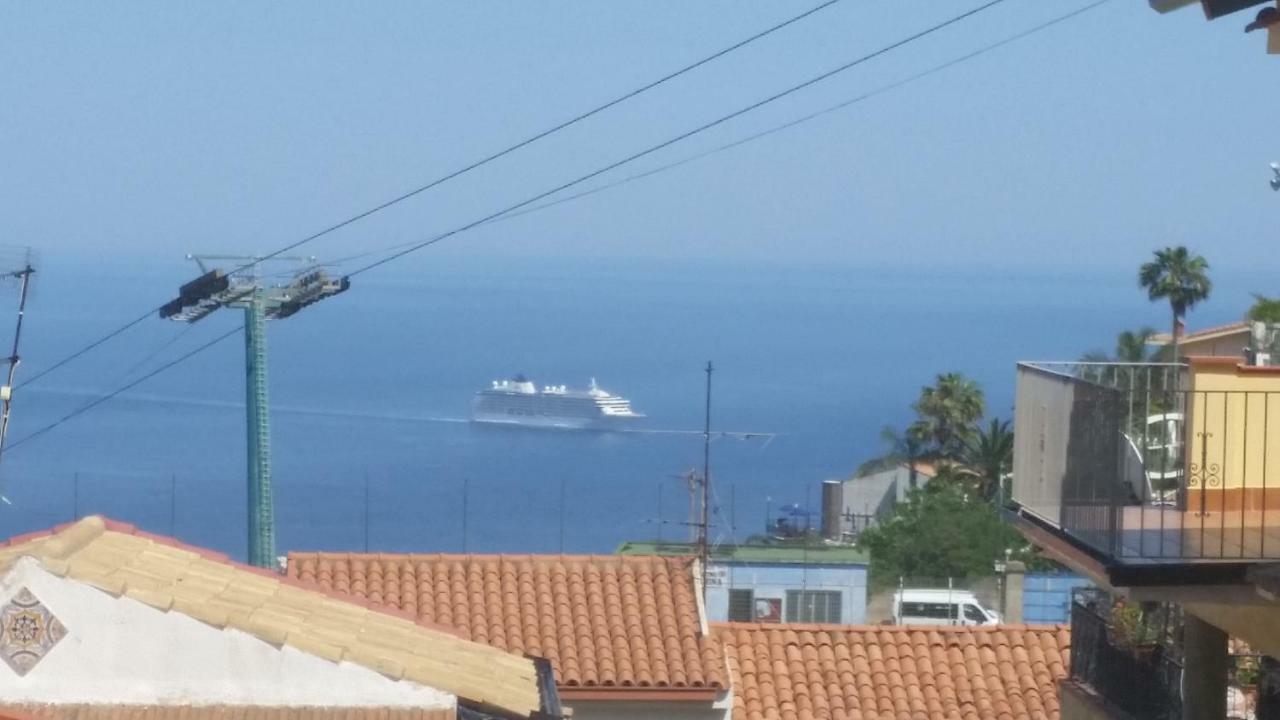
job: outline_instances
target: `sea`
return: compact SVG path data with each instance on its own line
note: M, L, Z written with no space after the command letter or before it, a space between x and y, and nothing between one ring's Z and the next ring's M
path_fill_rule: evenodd
M970 269L597 259L451 259L359 275L348 292L269 325L271 444L278 551L608 553L625 541L689 538L689 492L683 474L702 465L706 364L713 362L710 460L715 541L744 540L780 514L817 523L822 480L848 477L862 462L885 452L880 429L908 424L913 400L940 372L960 372L982 384L989 417L1011 418L1016 361L1075 358L1091 349L1109 349L1120 330L1168 324L1166 307L1148 302L1128 270ZM50 258L38 271L23 330L8 450L0 461L0 535L23 534L96 513L242 558L246 555L246 451L243 338L239 333L105 401L105 397L243 322L241 311L224 309L191 326L149 318L56 371L22 385L52 363L170 298L197 270L193 264L84 262L71 256ZM477 426L466 421L474 391L519 372L542 383L585 387L592 378L648 416L630 432L584 432ZM1217 296L1192 314L1192 328L1236 319L1266 277L1219 277ZM9 343L17 296L12 282L0 288L0 342Z

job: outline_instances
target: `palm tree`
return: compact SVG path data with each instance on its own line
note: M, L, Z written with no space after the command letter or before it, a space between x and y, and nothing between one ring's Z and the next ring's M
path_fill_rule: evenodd
M978 384L959 373L938 374L935 385L922 388L921 395L913 407L919 416L918 432L932 440L936 456L947 459L957 459L962 455L965 441L972 434L974 424L983 416L985 409L983 393Z
M1156 333L1155 329L1145 326L1135 331L1123 331L1117 336L1115 354L1111 356L1099 350L1093 350L1083 355L1078 362L1082 364L1081 373L1084 378L1110 386L1118 386L1126 379L1131 380L1137 377L1134 368L1124 368L1112 363L1122 363L1139 364L1153 361L1153 357L1147 349L1148 342Z
M1130 363L1141 363L1149 361L1148 342L1156 333L1154 328L1145 326L1136 331L1124 331L1117 336L1116 361Z
M1210 265L1202 256L1192 254L1184 245L1154 251L1155 259L1142 265L1139 272L1139 285L1147 290L1150 300L1168 299L1172 314L1172 363L1179 363L1178 346L1179 342L1178 331L1179 321L1198 303L1208 298L1213 286L1207 274Z
M1010 422L992 419L985 431L980 429L976 433L965 445L964 462L977 473L981 481L981 493L983 498L989 501L995 499L1002 505L1003 501L1004 477L1012 470L1013 450L1013 433L1009 430Z

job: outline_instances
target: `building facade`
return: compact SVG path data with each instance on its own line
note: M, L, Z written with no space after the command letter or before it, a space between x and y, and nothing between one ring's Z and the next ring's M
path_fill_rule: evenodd
M897 504L904 501L912 486L922 488L932 480L937 471L931 463L916 462L913 468L904 462L878 471L841 481L838 507L840 508L839 525L840 538L854 542L862 532L892 512ZM824 494L824 504L831 501ZM824 519L828 509L824 506Z
M1106 592L1101 599L1072 605L1072 677L1063 686L1063 708L1092 717L1127 717L1105 709L1118 707L1130 715L1195 718L1225 718L1233 658L1228 641L1233 637L1261 656L1280 657L1280 478L1280 367L1244 364L1242 357L1190 357L1181 365L1148 364L1085 368L1073 363L1022 363L1017 372L1012 522L1032 543ZM1145 617L1171 604L1181 609L1171 622L1146 623Z
M868 565L869 559L863 552L848 546L831 546L810 548L778 546L719 546L712 551L706 574L706 615L710 622L805 623L860 624L866 623ZM624 543L617 552L624 555L684 555L696 551L691 545L678 543L633 543Z

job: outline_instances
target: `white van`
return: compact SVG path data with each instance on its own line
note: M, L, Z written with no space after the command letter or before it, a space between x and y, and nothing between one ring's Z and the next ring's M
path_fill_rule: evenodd
M901 589L895 592L893 606L893 621L898 625L995 625L1000 623L999 613L984 608L972 592L964 590L944 589Z

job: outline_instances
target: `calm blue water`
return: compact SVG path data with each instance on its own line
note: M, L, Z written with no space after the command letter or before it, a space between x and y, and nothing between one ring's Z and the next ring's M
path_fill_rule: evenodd
M1127 273L1092 277L853 268L805 269L520 262L492 265L452 261L414 271L364 275L347 294L269 327L279 549L347 549L379 551L609 551L627 539L683 536L687 498L675 475L702 462L698 434L574 433L474 427L464 422L473 392L495 378L522 372L541 382L583 386L592 375L649 415L645 429L697 430L702 422L703 363L716 361L714 423L718 430L777 433L775 440L718 439L712 446L720 538L757 532L770 505L816 503L821 480L846 474L880 449L880 427L905 424L918 389L940 371L960 370L984 384L991 413L1009 417L1016 359L1073 358L1089 348L1110 346L1115 332L1147 322L1165 327L1164 309L1148 304ZM241 556L245 553L243 347L238 336L8 454L0 474L12 505L0 506L4 535L46 527L80 514L101 513ZM31 306L24 348L26 378L80 344L168 298L194 271L179 263L123 269L47 259ZM11 437L14 441L122 382L238 324L239 314L225 310L190 329L155 319L19 394ZM1193 325L1231 320L1255 287L1243 281L1193 317ZM0 320L7 322L12 290L0 295Z

